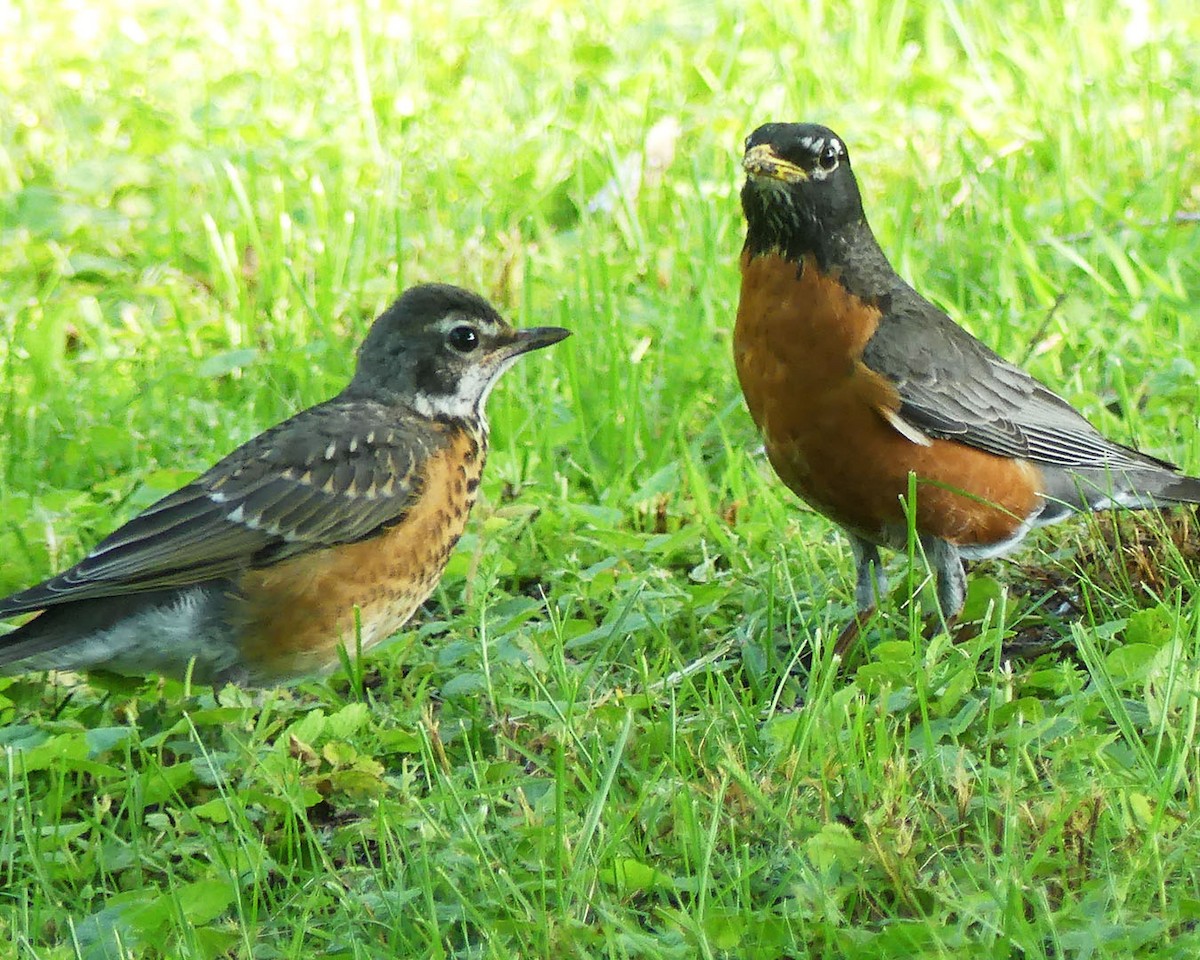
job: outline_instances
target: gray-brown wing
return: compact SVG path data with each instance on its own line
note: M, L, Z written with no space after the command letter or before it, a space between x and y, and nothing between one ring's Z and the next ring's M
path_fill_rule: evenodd
M863 362L895 384L902 402L900 417L931 437L954 440L1001 456L1021 458L1056 467L1122 470L1151 467L1173 469L1173 465L1107 439L1073 407L1019 367L1011 365L909 289L894 298L886 316L864 350Z
M445 442L445 434L409 428L386 405L336 399L302 412L246 443L191 483L156 503L100 542L83 561L63 573L0 602L0 618L66 602L194 584L225 578L244 570L314 550L360 540L398 522L420 491L421 465Z

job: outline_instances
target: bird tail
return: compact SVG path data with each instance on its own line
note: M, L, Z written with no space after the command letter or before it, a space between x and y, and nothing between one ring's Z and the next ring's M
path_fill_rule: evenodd
M38 667L27 668L23 666L23 662L60 646L69 639L69 634L60 629L55 629L54 617L47 618L44 612L0 637L0 675L23 672L27 669L38 669Z
M1200 503L1200 477L1189 476L1159 467L1143 467L1122 471L1098 468L1043 468L1045 506L1038 525L1058 520L1072 512L1117 509L1150 509Z
M1162 504L1200 504L1200 477L1196 477L1184 475L1176 475L1158 492L1154 494L1155 501Z

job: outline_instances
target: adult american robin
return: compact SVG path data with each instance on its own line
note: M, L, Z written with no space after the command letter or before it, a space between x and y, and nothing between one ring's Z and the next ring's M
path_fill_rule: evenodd
M40 615L0 638L1 671L102 669L136 676L154 672L216 684L272 685L337 667L341 645L353 656L387 638L404 624L437 584L476 497L489 439L484 404L497 378L522 354L561 341L569 331L554 327L514 329L481 297L451 285L422 285L409 289L375 321L359 351L356 372L342 393L277 425L241 446L190 484L159 501L100 542L79 564L44 582L0 601L0 619L40 609Z
M864 214L859 190L843 140L825 126L770 122L747 138L743 163L747 178L741 196L748 231L740 262L742 278L733 349L740 384L775 471L796 494L847 531L856 564L856 615L834 645L844 655L886 587L877 548L905 548L910 474L915 475L914 527L938 581L937 594L944 617L952 620L962 609L966 581L961 559L997 556L1019 542L1032 528L1059 520L1076 510L1200 503L1200 479L1183 475L1170 463L1108 440L1062 398L968 334L899 277L877 243Z

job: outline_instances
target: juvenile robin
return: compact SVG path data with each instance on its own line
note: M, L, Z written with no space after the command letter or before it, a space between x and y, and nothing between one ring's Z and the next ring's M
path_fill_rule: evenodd
M1032 528L1060 520L1074 511L1157 507L1200 502L1200 479L1184 475L1172 464L1107 439L1061 397L970 335L898 277L870 231L844 141L828 128L813 124L769 123L746 139L743 166L747 177L741 196L748 231L740 262L742 281L734 335L734 361L746 401L776 474L799 496L846 531L856 561L856 615L839 637L834 651L844 655L886 588L877 548L903 549L908 539L905 506L911 473L916 477L915 528L936 578L942 614L950 621L961 611L966 588L961 558L995 557L1017 544Z
M267 687L338 666L340 645L353 657L398 631L437 584L475 500L487 450L486 399L498 377L522 354L557 343L570 333L557 327L514 329L482 297L449 285L421 285L408 290L374 322L359 351L356 372L342 393L267 430L237 449L191 483L159 501L104 539L77 566L0 602L0 619L33 610L42 613L0 638L0 672L101 669L128 674L192 675L199 682Z

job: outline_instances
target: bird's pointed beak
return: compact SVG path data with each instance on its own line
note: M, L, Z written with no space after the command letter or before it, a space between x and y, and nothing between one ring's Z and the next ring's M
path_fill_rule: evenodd
M763 143L746 149L742 165L748 176L754 179L766 179L780 181L786 183L796 183L809 180L809 176L801 167L777 156L770 144Z
M522 328L515 330L512 344L507 353L514 357L528 352L547 347L561 341L570 335L572 331L559 327L535 327L531 328Z

